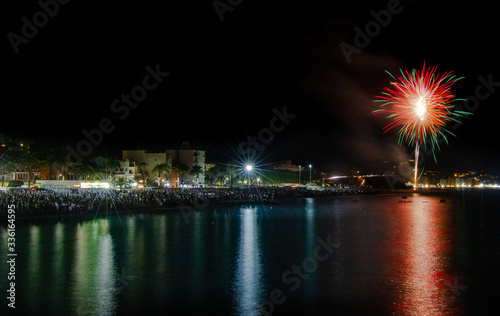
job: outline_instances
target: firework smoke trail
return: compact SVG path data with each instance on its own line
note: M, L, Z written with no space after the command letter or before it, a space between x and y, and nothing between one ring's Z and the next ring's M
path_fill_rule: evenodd
M449 71L441 75L436 74L437 67L425 68L425 62L421 71L415 69L410 72L400 70L401 75L397 79L386 71L395 80L390 82L390 87L385 87L381 95L373 102L383 102L380 109L373 111L373 114L387 113L387 118L393 121L384 127L384 133L397 126L400 126L398 146L404 141L410 146L415 146L415 163L414 188L417 188L417 170L419 149L422 144L426 149L429 144L435 159L434 150L439 148L439 138L441 137L448 143L446 134L455 135L445 128L447 123L451 121L461 123L459 118L472 113L462 111L453 111L454 107L452 102L457 100L451 90L451 86L458 80L463 78L458 78Z

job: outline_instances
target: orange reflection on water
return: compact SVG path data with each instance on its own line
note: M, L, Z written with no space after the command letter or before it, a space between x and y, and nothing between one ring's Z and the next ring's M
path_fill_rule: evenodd
M438 198L415 195L404 203L400 203L396 209L399 228L399 239L395 240L397 268L394 278L396 289L396 295L393 299L392 309L396 315L451 315L447 300L450 296L449 290L442 281L448 273L447 269L449 264L447 259L450 251L447 229L448 211L446 204L440 203Z

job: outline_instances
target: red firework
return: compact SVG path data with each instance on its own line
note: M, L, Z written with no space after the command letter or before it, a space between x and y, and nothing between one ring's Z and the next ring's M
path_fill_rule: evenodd
M393 121L383 128L385 132L399 125L399 146L404 139L409 145L415 145L414 189L417 189L417 176L419 151L420 144L426 145L429 139L431 146L431 151L439 147L439 135L447 142L445 132L454 135L444 127L450 121L460 122L457 118L471 113L460 111L453 111L453 102L455 97L450 88L459 78L455 77L450 71L440 75L436 73L437 67L426 69L425 62L421 71L415 70L402 72L397 79L390 75L395 81L390 82L391 86L384 89L376 102L384 102L381 109L373 111L374 114L387 113L387 118Z
M459 78L455 77L450 71L440 75L436 73L436 67L425 69L425 62L421 71L415 70L402 72L396 81L390 82L390 88L386 86L376 102L384 102L381 109L373 111L374 114L387 113L387 118L392 119L391 123L384 127L384 133L399 125L399 143L406 141L409 145L418 144L426 144L426 140L430 140L432 149L438 146L438 138L440 134L446 140L445 132L454 135L444 127L450 121L460 122L456 119L468 113L460 111L453 111L452 101L455 97L450 88Z

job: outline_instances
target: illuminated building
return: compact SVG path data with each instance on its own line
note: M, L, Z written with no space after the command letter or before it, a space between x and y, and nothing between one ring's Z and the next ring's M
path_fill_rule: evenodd
M193 170L193 166L199 166L203 172L205 169L205 150L193 149L187 142L183 142L181 147L178 149L172 149L159 152L152 152L145 150L123 150L123 160L129 159L130 164L135 164L137 166L144 164L148 174L148 181L158 181L158 175L153 172L154 167L158 164L166 163L170 165L172 170L167 177L170 186L177 187L183 184L203 184L205 179L204 172L197 175L198 176L190 174L190 170ZM182 164L187 167L187 171L181 175L175 170L175 166L178 166Z

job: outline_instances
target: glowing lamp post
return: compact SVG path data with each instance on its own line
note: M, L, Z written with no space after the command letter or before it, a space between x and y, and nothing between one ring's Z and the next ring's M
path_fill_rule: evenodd
M298 183L300 186L301 176L301 165L297 166L299 167L299 178Z
M253 166L251 165L247 165L246 164L245 169L248 175L248 187L250 187L250 174L253 169Z

